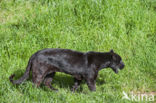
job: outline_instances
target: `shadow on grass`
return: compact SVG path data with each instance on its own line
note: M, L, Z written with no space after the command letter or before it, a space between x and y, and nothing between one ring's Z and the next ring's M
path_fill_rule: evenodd
M74 80L72 76L63 74L64 73L59 74L58 76L57 72L55 76L54 75L54 80L52 84L56 85L60 88L69 88L70 87L71 88L74 83Z
M52 82L52 84L54 87L58 87L55 89L63 88L67 89L71 89L74 83L74 80L72 76L67 74L61 73L56 73L56 76L55 74L54 78ZM19 79L19 78L23 76L25 71L23 70L18 70L13 73L14 75L15 73L15 77L12 79L17 80ZM105 81L103 78L102 80L97 77L96 84L98 86L99 86L105 83ZM31 81L32 83L32 73L30 73L29 79L24 82L23 81L22 85L26 85L26 83L27 81ZM43 84L43 82L40 87L44 90L47 91L47 89ZM81 85L80 88L79 87L78 92L81 92L83 89ZM85 84L87 83L83 80L81 84ZM18 86L20 85L16 85L15 88L18 89Z

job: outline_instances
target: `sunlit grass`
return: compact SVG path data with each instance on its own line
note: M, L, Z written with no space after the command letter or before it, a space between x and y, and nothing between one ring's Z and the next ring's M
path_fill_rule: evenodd
M80 103L78 102L87 103L123 103L127 102L131 103L133 101L122 100L122 90L128 93L132 91L147 92L156 91L156 25L156 2L153 0L133 0L129 1L121 0L89 0L91 1L79 0L75 1L71 0L25 0L27 1L19 0L1 0L0 3L0 72L0 101L6 103L37 102L50 103L54 102L63 103L67 102L72 103ZM84 52L89 51L108 51L112 49L121 55L126 66L124 70L123 70L117 75L110 69L105 69L100 72L96 83L97 87L96 92L90 92L86 84L84 82L81 86L82 88L78 90L78 92L73 94L70 90L73 80L71 76L61 73L57 73L53 83L54 87L58 88L60 92L53 92L43 86L40 88L34 88L31 79L21 85L17 86L12 85L7 78L13 73L17 75L16 79L23 74L30 56L35 52L44 48L66 48Z

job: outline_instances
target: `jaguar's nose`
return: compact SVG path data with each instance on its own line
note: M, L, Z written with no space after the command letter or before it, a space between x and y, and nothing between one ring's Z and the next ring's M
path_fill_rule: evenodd
M119 69L122 69L126 66L124 64L120 66L122 67Z
M125 65L121 60L120 62L120 66L121 64L120 69L122 69L126 66Z

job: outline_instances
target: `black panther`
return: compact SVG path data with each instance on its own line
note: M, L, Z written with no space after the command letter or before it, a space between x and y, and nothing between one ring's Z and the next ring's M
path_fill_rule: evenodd
M58 90L53 87L52 87L51 83L56 72L63 72L72 75L74 78L74 84L72 88L72 92L73 91L77 90L82 80L85 80L88 86L91 91L95 91L96 89L95 83L99 71L104 68L110 68L116 73L118 73L118 71L124 68L124 64L121 57L116 53L112 50L108 52L97 52L91 51L83 53L85 52L81 52L75 51L68 49L57 49L47 48L49 49L44 49L37 52L33 54L30 58L25 72L23 76L17 80L13 80L14 74L9 77L10 81L14 84L20 84L28 78L31 70L32 72L32 80L34 84L38 87L43 82L45 85L46 86L52 90Z

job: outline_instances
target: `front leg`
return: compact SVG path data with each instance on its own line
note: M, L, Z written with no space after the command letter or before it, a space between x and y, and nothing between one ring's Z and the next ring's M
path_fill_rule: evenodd
M96 91L96 83L94 79L87 79L87 81L86 81L89 89L91 90L89 91Z

